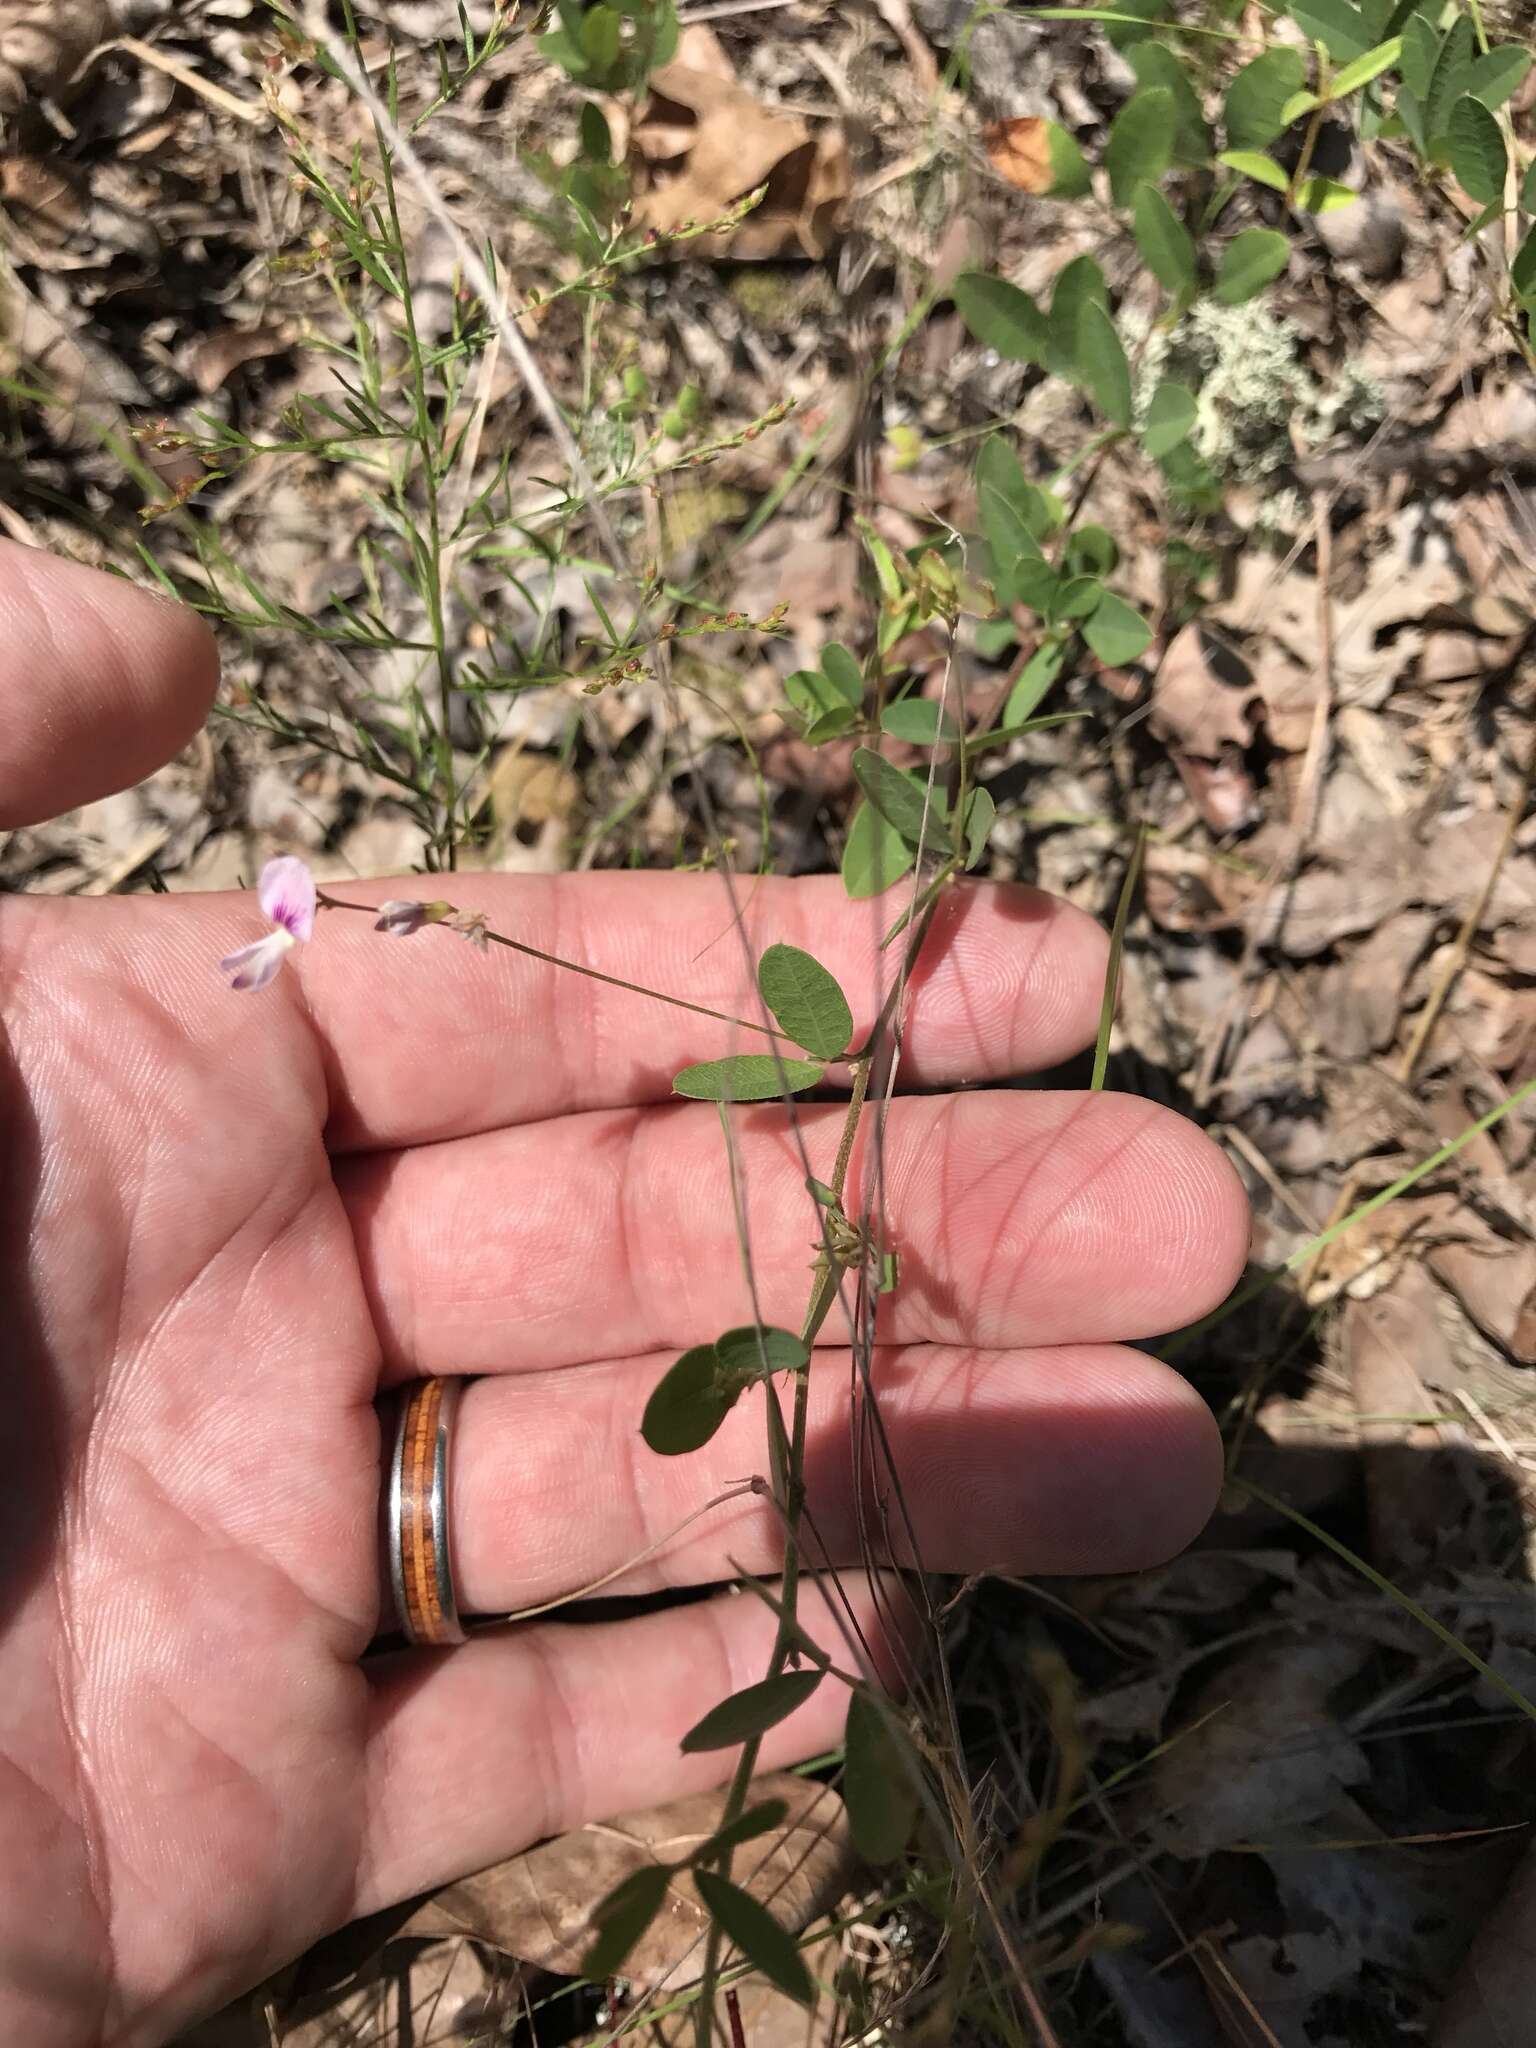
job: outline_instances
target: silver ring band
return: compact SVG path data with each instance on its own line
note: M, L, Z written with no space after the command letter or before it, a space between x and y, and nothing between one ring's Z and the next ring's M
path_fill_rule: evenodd
M450 1483L453 1424L464 1384L460 1378L430 1378L410 1384L400 1397L387 1497L386 1536L390 1577L397 1619L408 1641L415 1644L457 1644L467 1639L458 1614L451 1559Z

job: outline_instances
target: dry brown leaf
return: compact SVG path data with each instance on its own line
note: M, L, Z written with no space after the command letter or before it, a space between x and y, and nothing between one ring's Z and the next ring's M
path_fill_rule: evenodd
M1426 552L1410 521L1405 521L1390 535L1390 544L1369 563L1363 588L1351 598L1334 597L1331 614L1335 703L1378 708L1420 653L1425 635L1419 624L1438 612L1454 613L1467 597L1466 579L1454 562ZM1239 556L1236 590L1210 612L1215 621L1246 632L1261 626L1266 640L1255 663L1255 686L1265 705L1269 737L1283 751L1301 751L1309 740L1322 660L1320 600L1315 579L1295 571L1276 580L1273 562L1255 550Z
M1386 1050L1395 1040L1409 977L1431 941L1436 921L1433 913L1404 910L1370 933L1339 962L1324 968L1310 995L1310 1019L1317 1039L1335 1059L1353 1060Z
M763 260L790 253L820 259L852 186L849 162L842 134L828 123L814 130L801 118L766 107L733 80L676 61L651 75L649 97L631 133L631 158L638 194L634 217L639 225L667 233L715 218L760 186L768 187L760 204L733 234L698 238L686 245L696 256L728 253L735 260Z
M279 322L249 327L227 324L197 337L185 354L186 367L201 394L210 395L221 389L235 371L247 363L280 353L292 343L295 331L289 323Z
M1536 2011L1536 1847L1527 1850L1501 1900L1477 1932L1461 1972L1441 2010L1429 2039L1431 2048L1529 2048Z
M92 49L112 31L107 0L9 0L0 23L0 113L15 115L37 98L60 99L66 92L70 82Z
M1039 116L1021 116L989 123L983 132L983 142L989 161L1006 181L1017 188L1033 194L1048 192L1053 180L1049 143L1050 124Z
M1443 1545L1447 1531L1465 1519L1465 1494L1440 1425L1415 1423L1404 1418L1436 1412L1441 1403L1427 1382L1441 1388L1456 1377L1449 1346L1437 1314L1435 1285L1422 1265L1409 1259L1401 1264L1391 1286L1367 1300L1347 1300L1340 1324L1341 1355L1360 1423L1371 1535L1370 1557L1387 1573L1417 1569Z
M1465 1237L1431 1248L1426 1256L1430 1270L1454 1295L1474 1325L1523 1364L1536 1364L1532 1338L1536 1331L1533 1304L1536 1300L1536 1246L1528 1242L1512 1243L1489 1231L1474 1239Z
M1207 932L1233 929L1239 922L1254 890L1253 877L1196 848L1164 845L1147 847L1144 865L1144 896L1149 915L1163 929L1179 932Z
M1215 760L1230 746L1245 748L1254 737L1250 710L1256 692L1253 671L1238 655L1193 623L1174 635L1159 666L1152 685L1150 720L1154 733L1191 753Z
M438 1892L418 1910L402 1932L420 1935L467 1934L522 1961L565 1974L578 1974L593 1936L591 1911L621 1879L646 1863L675 1860L698 1848L718 1826L726 1794L715 1791L568 1833ZM830 1908L846 1889L856 1868L841 1800L834 1791L814 1781L779 1773L754 1781L753 1800L782 1799L788 1806L787 1818L774 1833L738 1852L732 1878L764 1903L785 1928L797 1934ZM629 1980L651 1989L681 1970L680 1983L700 1964L707 1917L689 1876L680 1873L669 1886L665 1905L625 1967Z
M1185 1734L1153 1762L1148 1800L1156 1813L1151 1825L1161 1845L1182 1856L1203 1856L1254 1835L1266 1839L1328 1813L1343 1788L1369 1776L1367 1757L1339 1724L1328 1703L1333 1692L1359 1669L1370 1649L1362 1640L1305 1635L1234 1658L1207 1681L1191 1704Z
M59 244L79 228L86 217L86 203L80 187L54 166L26 154L13 154L0 159L0 196L8 208L26 215L28 226L43 239Z
M1356 869L1336 869L1314 862L1287 888L1274 890L1266 909L1261 935L1266 943L1279 942L1287 954L1300 959L1316 957L1347 936L1371 931L1398 912L1410 898L1411 884L1407 871L1393 859L1364 859Z
M1219 837L1241 832L1258 823L1263 814L1252 780L1240 756L1230 753L1216 762L1175 749L1171 758L1203 822Z

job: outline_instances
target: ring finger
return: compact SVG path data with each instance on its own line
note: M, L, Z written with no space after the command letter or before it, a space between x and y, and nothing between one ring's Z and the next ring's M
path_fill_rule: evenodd
M871 1375L902 1498L897 1506L888 1469L864 1478L863 1516L877 1543L888 1529L895 1561L955 1573L986 1569L1057 1573L1128 1570L1160 1561L1197 1534L1220 1488L1221 1448L1210 1412L1181 1378L1145 1354L1111 1345L987 1353L938 1345L879 1349ZM459 1603L465 1612L518 1612L622 1570L613 1590L630 1592L776 1571L783 1545L777 1511L760 1494L739 1492L693 1522L688 1517L765 1467L762 1391L741 1400L707 1447L684 1458L653 1454L639 1434L645 1400L671 1361L670 1353L557 1372L481 1379L466 1390L454 1433L453 1538ZM819 1350L812 1369L806 1468L814 1560L847 1566L860 1556L861 1520L855 1484L848 1352ZM909 1517L917 1560L902 1533Z

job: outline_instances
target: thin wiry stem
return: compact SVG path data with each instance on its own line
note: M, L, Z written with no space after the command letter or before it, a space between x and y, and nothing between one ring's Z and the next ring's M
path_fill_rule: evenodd
M790 1044L784 1034L766 1026L602 972L583 963L569 960L496 931L487 926L478 933L488 943L505 948L607 985L719 1022ZM357 912L377 917L379 907L338 899L320 890L317 894L317 905L328 909ZM434 924L451 931L455 928L443 918L433 920Z

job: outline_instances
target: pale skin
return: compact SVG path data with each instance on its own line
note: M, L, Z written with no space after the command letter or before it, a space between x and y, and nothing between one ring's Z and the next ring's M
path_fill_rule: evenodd
M742 1047L742 1034L435 929L397 940L332 911L262 995L231 994L214 963L264 930L252 896L0 901L0 1296L6 1308L0 1550L0 2038L42 2048L153 2043L259 1980L327 1930L589 1819L717 1782L731 1757L679 1755L678 1736L722 1695L763 1674L774 1616L748 1596L575 1629L552 1617L451 1650L360 1661L381 1620L376 1544L380 1389L418 1372L476 1374L459 1419L455 1531L463 1606L497 1613L552 1599L624 1564L710 1497L766 1466L761 1407L747 1399L705 1452L661 1461L638 1438L645 1396L678 1350L750 1318L715 1110L668 1101L677 1066ZM885 1308L874 1375L925 1565L939 1571L1108 1572L1160 1561L1197 1534L1220 1486L1220 1445L1206 1409L1177 1376L1125 1345L1211 1309L1241 1270L1248 1226L1238 1185L1216 1150L1186 1122L1135 1099L989 1090L982 1083L1059 1061L1092 1037L1106 947L1088 918L1025 889L971 885L945 898L915 987L902 1082L929 1090L894 1106L885 1177L903 1284ZM0 827L47 816L146 774L197 730L216 684L212 642L193 618L124 584L0 543ZM740 1016L756 1014L718 877L587 875L546 880L474 874L451 890L504 933ZM754 1258L767 1320L798 1323L817 1226L780 1107L739 1113ZM806 945L839 974L864 1028L873 1014L878 917L826 879L763 885L748 909L752 942ZM741 1493L618 1582L630 1592L773 1571L781 1535L770 1504ZM814 1363L808 1506L839 1563L855 1563L844 1320L834 1312ZM829 1683L764 1746L769 1765L836 1743L847 1697ZM842 1118L835 1102L802 1111L813 1171L828 1171ZM331 887L358 902L439 891L410 879ZM814 1634L847 1657L814 1590L802 1609Z

